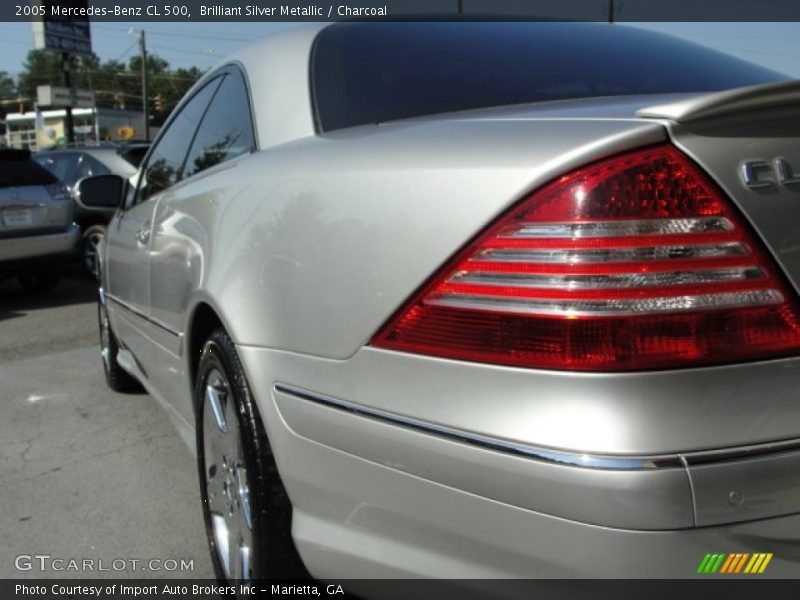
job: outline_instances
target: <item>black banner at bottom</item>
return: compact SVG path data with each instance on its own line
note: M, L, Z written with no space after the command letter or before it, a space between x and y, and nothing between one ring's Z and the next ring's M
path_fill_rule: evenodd
M63 600L97 599L102 600L201 600L221 598L242 599L292 598L303 599L395 599L399 600L456 599L473 600L494 598L523 599L600 599L698 597L723 597L727 600L762 598L796 600L800 591L800 580L746 579L715 578L711 579L667 580L468 580L380 580L300 581L274 580L246 583L224 584L211 580L138 580L130 579L58 580L52 579L0 580L0 600Z

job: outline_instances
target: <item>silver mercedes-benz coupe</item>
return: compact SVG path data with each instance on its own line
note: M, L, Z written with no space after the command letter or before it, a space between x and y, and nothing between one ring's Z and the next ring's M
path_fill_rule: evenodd
M607 23L428 23L315 24L286 30L247 48L204 76L171 115L134 178L93 177L78 184L80 203L119 207L102 246L99 316L105 374L113 390L141 385L162 404L197 451L205 523L217 574L226 579L311 576L317 578L690 577L721 554L764 576L797 576L800 520L800 84L772 71L669 37Z

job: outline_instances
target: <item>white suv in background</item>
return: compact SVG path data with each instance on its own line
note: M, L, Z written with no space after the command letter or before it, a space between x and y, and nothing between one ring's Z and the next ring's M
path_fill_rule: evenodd
M80 238L80 227L74 223L74 204L63 185L51 174L32 159L29 150L0 149L0 277L16 276L26 290L40 292L52 289L60 280L60 270L63 264L74 257Z

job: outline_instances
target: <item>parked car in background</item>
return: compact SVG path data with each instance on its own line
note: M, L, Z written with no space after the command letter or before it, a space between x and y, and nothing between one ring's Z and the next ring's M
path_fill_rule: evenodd
M248 47L203 77L178 105L150 149L135 184L110 175L82 180L76 197L87 204L119 206L99 254L101 353L108 383L115 390L142 383L196 445L203 511L215 568L221 579L282 578L305 573L329 580L370 578L619 577L692 577L708 552L768 556L770 576L800 575L800 401L800 252L799 247L800 81L679 39L622 26L592 23L346 23L295 27Z
M30 151L24 150L0 149L0 277L15 276L27 290L40 292L49 290L58 283L65 263L73 259L80 239L80 228L74 221L74 204L63 183L31 158Z
M126 178L133 174L144 156L148 147L146 143L63 148L42 151L33 157L37 161L65 184L70 194L79 180L88 176L110 174L116 174ZM107 224L114 213L114 209L88 209L77 205L75 217L82 230L81 254L84 266L90 273L95 273L97 245L104 236Z

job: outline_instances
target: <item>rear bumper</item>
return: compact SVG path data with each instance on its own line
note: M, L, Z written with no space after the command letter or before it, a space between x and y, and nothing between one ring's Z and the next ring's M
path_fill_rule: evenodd
M793 578L800 576L800 560L795 543L800 531L800 515L722 526L669 531L633 531L586 524L512 506L371 463L360 462L345 454L327 453L320 446L297 444L292 448L304 452L302 461L315 464L313 475L301 468L289 476L289 491L295 507L294 536L303 559L312 574L323 579L400 578L490 579L495 578L635 578L675 579L702 577L696 571L707 553L774 553L762 577Z
M71 258L77 250L81 235L80 227L72 222L65 230L55 233L26 237L0 238L0 269L7 270L13 268L26 266L26 261L34 261L54 257Z
M521 577L694 577L706 553L773 553L764 577L800 577L800 554L793 543L800 535L800 445L790 441L779 445L762 444L725 450L648 455L553 451L371 408L281 381L271 369L291 358L276 359L277 352L243 346L239 350L266 423L280 469L295 508L294 534L300 551L313 575L324 578L417 577L470 578ZM407 394L417 394L417 382L407 381ZM435 385L427 381L431 401L436 402ZM359 382L352 381L353 395L358 396Z

